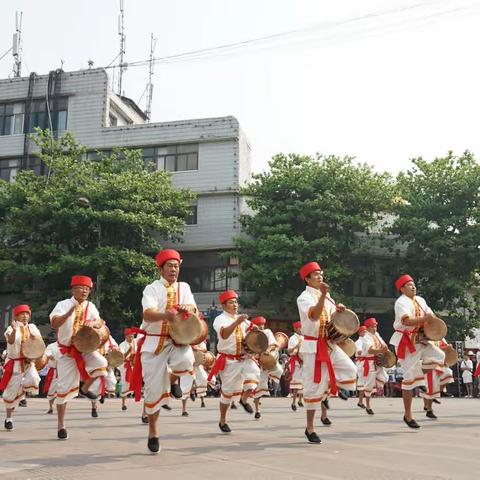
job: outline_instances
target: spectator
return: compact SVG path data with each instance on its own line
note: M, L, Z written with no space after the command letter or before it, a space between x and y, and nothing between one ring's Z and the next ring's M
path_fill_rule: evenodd
M473 363L471 358L473 357L473 351L469 351L464 354L464 358L460 365L460 369L462 373L462 380L466 390L465 398L473 398Z

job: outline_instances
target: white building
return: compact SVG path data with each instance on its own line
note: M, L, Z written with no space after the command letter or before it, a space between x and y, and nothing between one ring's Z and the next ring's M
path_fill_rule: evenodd
M238 279L227 279L228 270L237 268L235 259L222 259L220 254L233 246L232 238L239 233L239 215L244 207L238 189L250 178L251 172L249 144L236 119L232 116L146 124L146 116L133 101L111 91L106 71L100 68L72 72L54 71L47 75L32 74L28 77L0 80L0 178L11 182L21 168L31 168L42 174L43 167L35 155L35 146L25 135L35 127L49 128L58 135L67 130L72 132L77 141L88 148L90 157L97 155L96 151L107 151L116 146L142 148L145 159L152 159L158 168L171 171L173 186L189 188L198 195L197 203L193 205L183 243L174 246L184 255L182 278L190 284L202 309L216 301L218 292L227 288L238 288ZM4 309L7 296L3 295L0 299L0 308Z

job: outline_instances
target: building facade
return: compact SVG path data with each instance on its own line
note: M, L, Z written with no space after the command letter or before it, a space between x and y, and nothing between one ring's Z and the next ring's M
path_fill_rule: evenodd
M44 174L44 167L35 155L35 146L27 134L37 127L48 128L58 136L67 131L72 132L78 142L88 148L88 158L94 158L101 152L107 153L115 147L142 148L144 159L150 161L157 167L171 172L173 186L191 189L198 196L188 219L183 242L178 244L162 243L166 247L176 247L183 255L182 278L191 285L201 309L206 309L215 304L219 292L227 288L238 288L238 279L228 276L238 268L237 258L226 258L224 254L233 247L233 239L239 232L239 217L244 207L239 192L242 185L249 180L251 173L250 146L236 119L232 116L156 123L146 123L146 116L131 99L112 93L106 71L100 68L70 72L55 71L45 75L32 74L27 77L0 80L0 179L13 182L20 169L33 169L39 174ZM3 313L16 300L13 292L8 292L8 286L3 286L3 292L0 296L0 307Z

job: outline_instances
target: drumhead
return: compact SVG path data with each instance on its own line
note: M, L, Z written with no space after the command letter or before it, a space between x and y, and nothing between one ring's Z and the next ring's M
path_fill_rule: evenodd
M357 315L351 309L347 309L342 312L335 311L331 317L331 321L338 332L343 335L350 336L354 334L358 330L359 326L359 320Z
M112 350L106 354L106 358L110 367L114 368L118 367L124 363L124 356L122 352L118 350Z
M29 336L22 344L22 351L24 356L30 360L34 360L40 358L44 354L46 346L42 338L38 337L30 338Z
M428 339L435 341L439 341L446 337L448 331L447 326L444 321L437 317L433 317L428 319L425 323L423 328L424 332Z
M183 345L190 345L201 337L204 332L202 321L196 314L189 313L187 318L184 318L184 313L180 312L175 316L175 320L169 323L169 333L176 344Z
M271 370L275 368L277 361L275 357L269 353L265 352L263 352L259 357L259 363L261 367L265 370Z
M266 351L268 347L268 338L264 332L259 330L251 330L245 337L244 341L246 349L251 352L256 353L261 353Z

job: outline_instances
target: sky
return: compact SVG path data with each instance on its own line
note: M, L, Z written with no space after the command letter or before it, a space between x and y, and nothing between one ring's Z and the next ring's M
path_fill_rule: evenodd
M130 64L123 77L123 93L145 109L148 66L142 61L149 58L151 32L157 38L153 82L152 122L234 115L250 140L254 172L267 169L269 160L275 153L325 154L348 155L381 171L397 172L409 168L411 158L419 156L430 160L451 150L458 155L468 149L480 157L479 113L480 109L480 63L478 59L480 0L336 0L124 0L126 44L125 61ZM33 72L44 74L61 66L67 71L86 68L90 59L97 68L111 64L119 53L118 19L120 0L43 0L2 0L0 20L0 57L10 48L15 27L15 11L22 11L23 59L22 76ZM11 53L0 60L0 79L11 75L13 63ZM172 56L205 49L200 53L166 59ZM213 50L208 49L231 44L235 46Z

